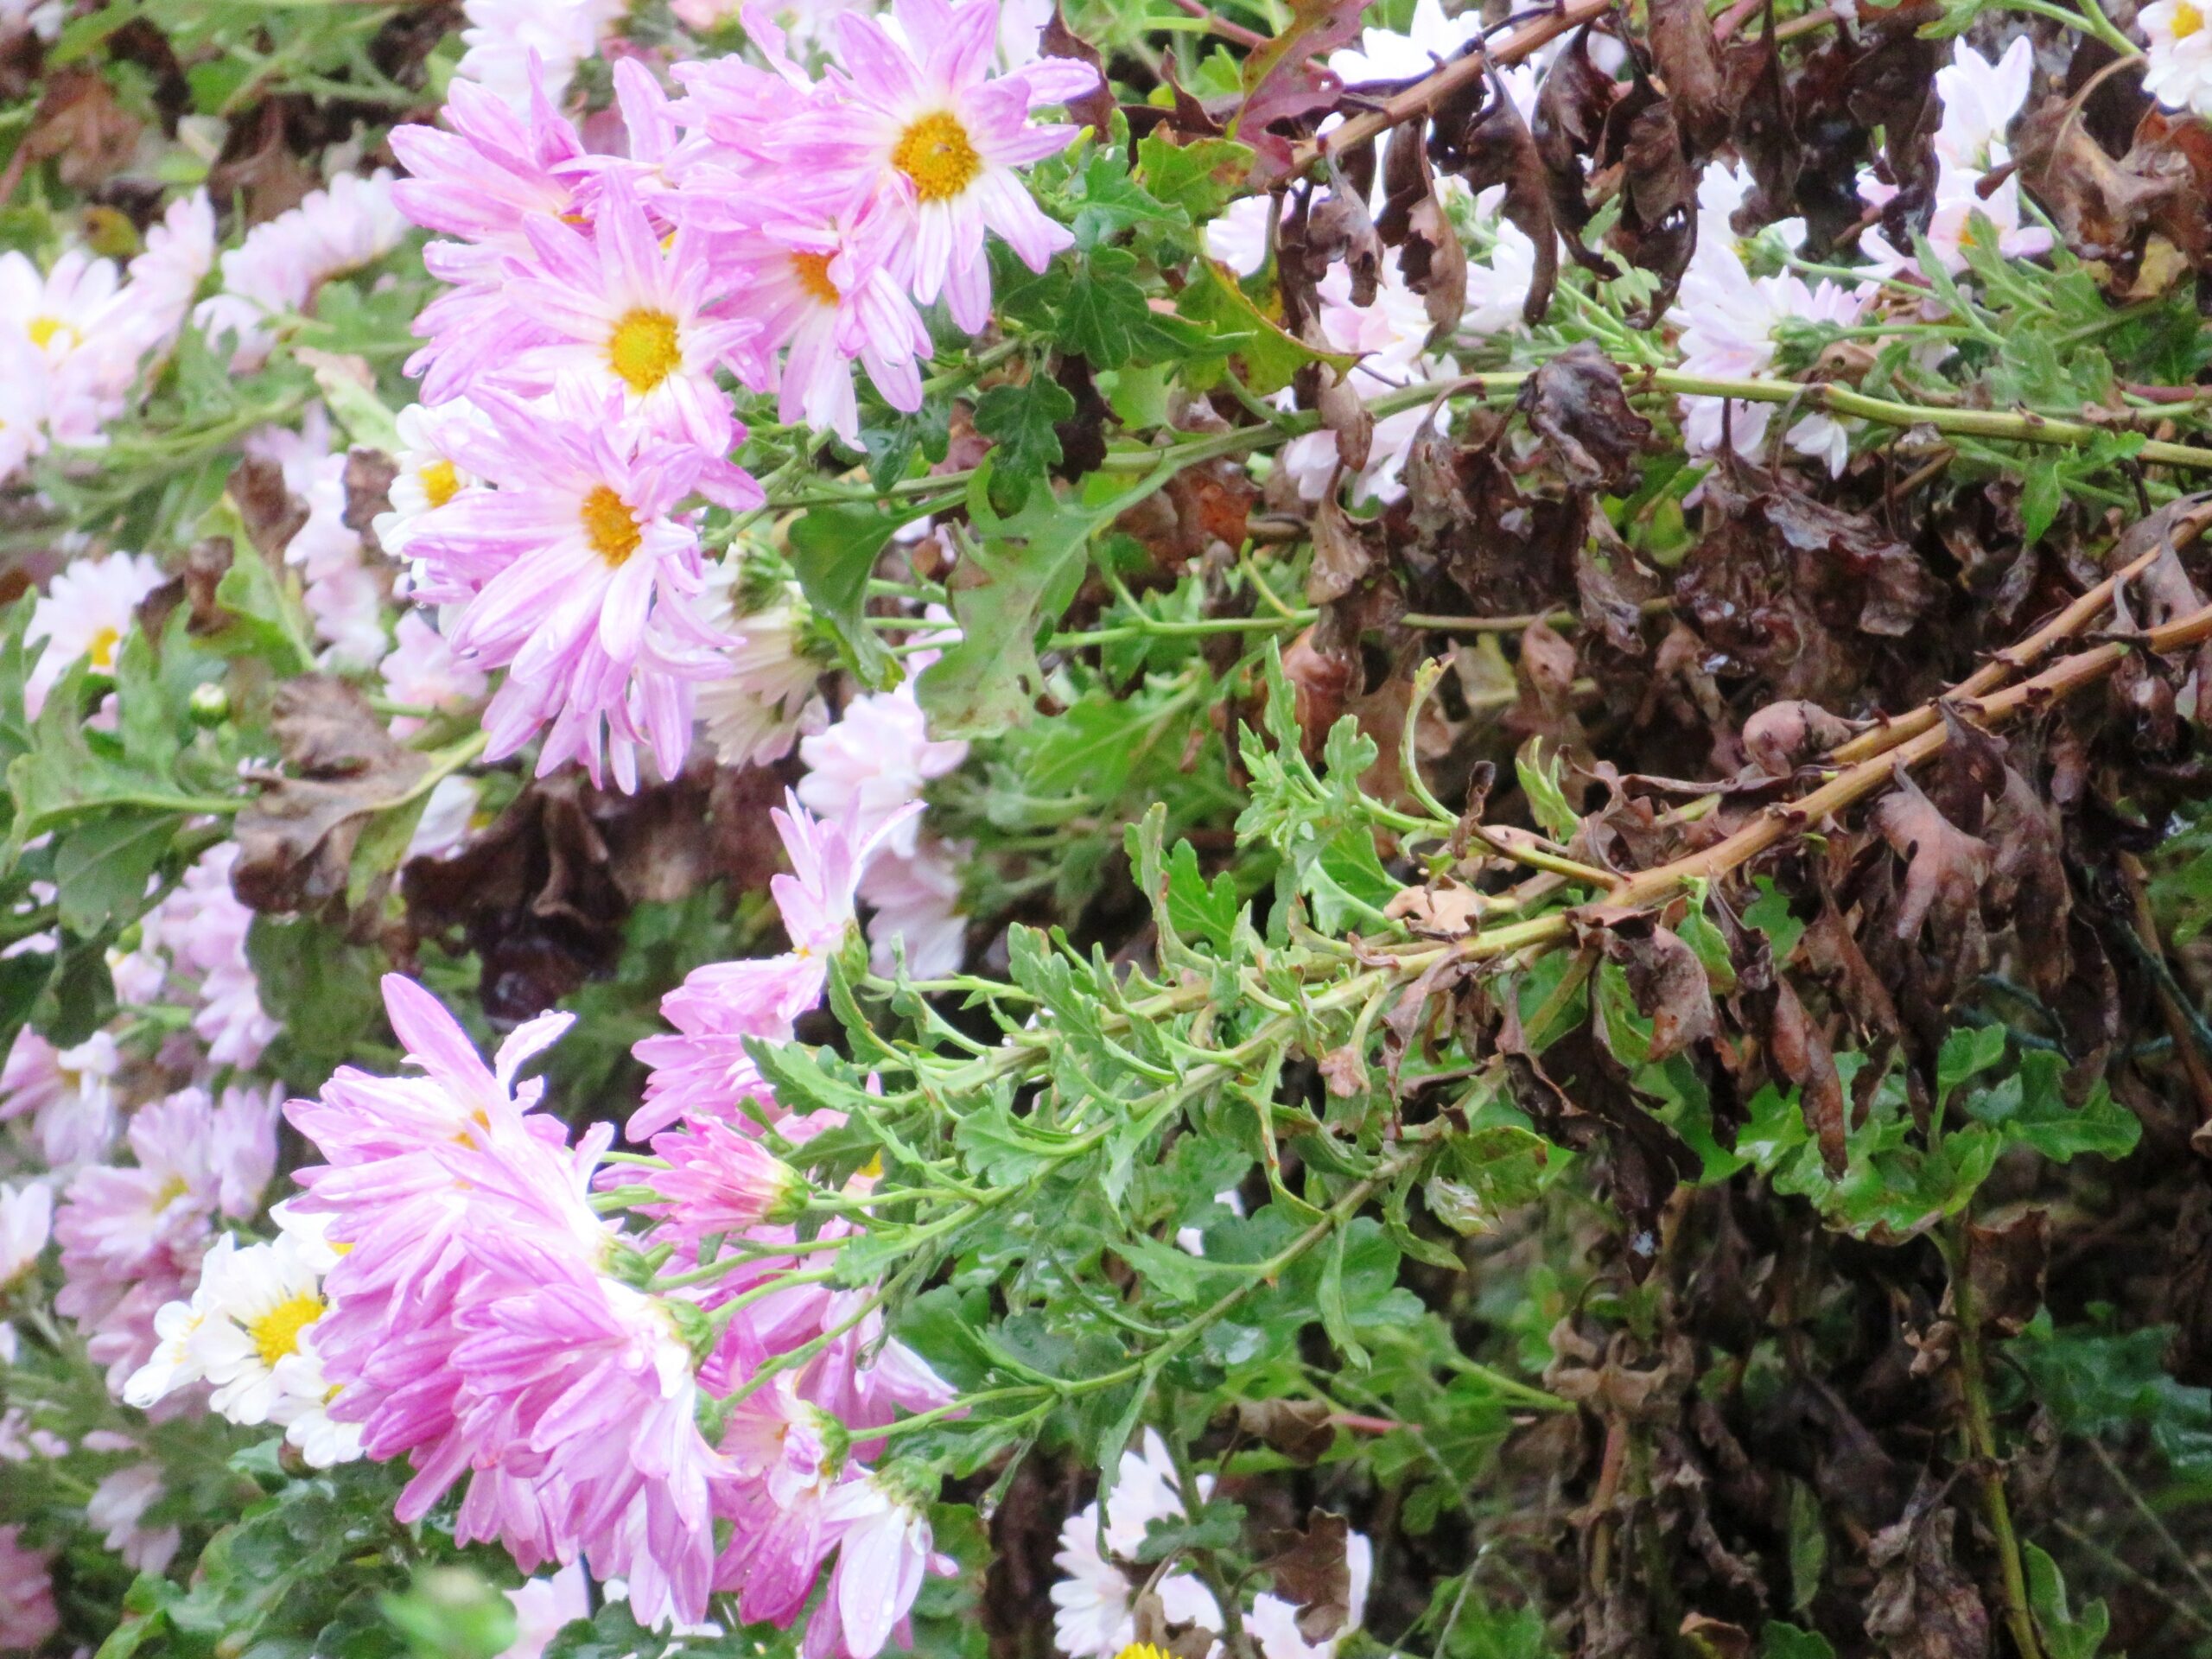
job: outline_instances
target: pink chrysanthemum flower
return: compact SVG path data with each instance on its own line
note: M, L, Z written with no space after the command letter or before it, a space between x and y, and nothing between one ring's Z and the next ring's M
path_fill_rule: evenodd
M27 1654L37 1652L59 1627L59 1618L53 1596L48 1555L26 1546L19 1525L0 1526L0 1651Z
M670 1243L696 1260L701 1241L715 1234L739 1234L762 1223L787 1220L805 1193L805 1184L792 1169L752 1137L723 1122L709 1121L654 1136L652 1148L670 1167L638 1172L635 1177L660 1195L658 1200L632 1206L639 1213L655 1217L654 1242ZM626 1166L620 1172L626 1179L633 1172Z
M114 1078L122 1059L111 1035L98 1031L83 1043L61 1052L27 1026L19 1032L0 1072L0 1122L30 1116L48 1166L59 1170L103 1156L113 1135L118 1114Z
M761 228L753 248L747 302L761 317L764 348L789 347L780 372L779 419L835 431L849 444L857 443L858 411L850 365L858 359L888 405L905 411L919 408L923 394L918 360L931 355L931 340L920 317L893 272L885 219L855 231L843 229L830 218L771 221Z
M459 1541L499 1537L526 1571L584 1554L595 1575L626 1578L640 1618L696 1620L704 1611L715 1555L709 1493L725 1465L693 1425L698 1395L689 1346L665 1306L602 1271L616 1239L588 1204L591 1172L612 1131L602 1126L570 1149L558 1122L527 1112L537 1090L514 1084L514 1069L566 1027L563 1015L531 1021L486 1068L450 1015L418 987L393 976L385 985L394 1027L425 1075L385 1080L343 1069L315 1102L294 1102L292 1116L334 1161L302 1173L303 1211L327 1216L329 1238L351 1247L329 1267L315 1343L327 1377L340 1389L329 1416L361 1425L364 1450L379 1459L409 1453L416 1471L395 1511L406 1522L418 1518L464 1475L470 1482L454 1529Z
M1076 60L1048 58L995 79L990 73L1000 18L995 0L895 0L896 35L875 18L849 11L835 19L836 40L844 73L832 79L838 99L817 107L794 134L823 165L852 181L855 204L880 207L916 299L928 304L943 293L959 327L978 332L988 320L989 276L983 252L988 232L997 232L1032 270L1042 271L1055 252L1071 245L1072 234L1042 213L1016 170L1060 152L1077 135L1074 127L1033 124L1029 111L1080 96L1097 86L1096 71Z
M706 1121L733 1121L747 1097L772 1118L778 1112L772 1096L745 1046L746 1039L788 1042L798 1016L819 1004L827 983L828 957L841 946L855 919L854 896L859 876L880 842L906 821L900 813L862 837L850 817L833 823L816 819L794 797L772 816L795 873L775 876L770 884L794 949L782 957L709 964L695 970L661 1004L662 1014L677 1034L646 1038L632 1052L650 1070L644 1103L625 1127L630 1140L643 1141L686 1116Z
M928 1571L950 1574L957 1564L935 1554L931 1526L918 1500L893 1492L884 1482L872 1477L846 1482L833 1493L825 1507L825 1520L839 1539L838 1560L825 1592L809 1623L802 1649L805 1659L875 1659L904 1623Z
M683 440L719 456L741 435L715 373L725 366L756 380L761 371L740 350L761 327L752 317L728 315L709 302L707 250L694 231L679 225L665 249L627 179L607 176L589 236L550 215L533 214L524 224L533 257L508 286L509 302L537 321L550 339L522 354L503 377L525 391L543 393L559 378L574 378L602 402L619 397L621 410L668 438Z
M584 760L596 782L607 752L623 789L636 787L636 746L649 743L664 776L680 770L691 740L694 683L721 672L716 649L728 645L697 613L706 575L694 528L674 515L714 458L642 433L613 398L601 401L564 385L546 411L485 390L477 394L497 429L454 440L464 465L499 487L464 493L416 522L410 550L422 561L421 598L464 605L448 633L455 653L478 668L510 670L486 713L489 760L511 755L550 723L538 767L541 776L570 758Z
M196 988L194 1030L208 1046L209 1058L214 1065L251 1067L283 1027L267 1014L259 997L257 980L246 953L246 939L253 913L234 896L230 876L239 852L236 842L224 842L200 857L187 872L178 888L143 919L143 950L168 951L175 972Z
M914 856L919 829L912 808L928 783L957 769L965 760L969 747L963 741L931 741L911 678L893 690L855 698L836 725L801 740L799 753L809 770L797 787L797 797L819 815L852 817L866 833L890 824L884 844L900 857Z
M423 253L427 270L453 288L423 309L413 331L429 342L408 360L406 373L422 378L423 402L441 404L543 337L534 321L507 302L505 259L529 255L524 223L532 213L566 214L573 206L574 191L563 169L585 154L577 133L546 99L542 86L532 86L526 117L465 79L452 83L443 115L450 131L412 124L392 130L391 145L410 175L393 186L394 201L415 224L455 240L432 243Z

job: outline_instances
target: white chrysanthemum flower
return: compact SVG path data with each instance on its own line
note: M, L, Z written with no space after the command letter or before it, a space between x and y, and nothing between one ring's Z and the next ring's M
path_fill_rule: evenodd
M2157 0L2137 14L2148 43L2148 60L2143 83L2145 90L2170 108L2191 110L2199 115L2212 116L2212 30L2207 28L2207 14L2192 0Z
M1962 36L1955 40L1952 62L1936 72L1934 83L1943 112L1933 143L1941 165L1980 175L2007 163L2012 158L2004 137L2025 102L2030 89L2034 57L2031 40L2023 34L1995 63L1981 56Z
M913 856L905 858L886 849L871 860L858 887L859 897L874 909L866 929L876 971L887 974L894 965L893 944L903 948L909 974L925 980L957 971L965 956L966 918L959 907L962 868L975 856L972 842L946 841L925 835L918 838Z
M23 1281L34 1270L50 1236L53 1210L52 1188L35 1180L20 1187L0 1183L0 1294L3 1294Z
M392 199L392 174L381 168L369 177L341 173L326 189L311 192L298 206L252 229L239 246L221 255L222 290L195 308L194 321L213 344L227 333L236 337L232 372L247 372L264 363L274 341L267 326L283 313L303 311L323 283L372 263L399 245L410 226Z
M1530 238L1510 221L1499 220L1494 229L1495 238L1485 261L1469 261L1465 306L1459 327L1461 333L1484 337L1525 329L1523 309L1535 274L1535 248Z
M193 1342L207 1318L201 1293L196 1291L191 1300L167 1302L154 1315L156 1345L149 1357L126 1381L121 1394L124 1402L143 1410L175 1391L203 1379L204 1373ZM232 1236L226 1234L218 1238L213 1252L226 1252L236 1247Z
M454 69L519 111L529 108L533 54L547 95L556 104L564 97L577 65L597 54L600 41L627 9L628 0L466 0L461 38L467 49Z
M1739 236L1733 226L1733 216L1751 192L1755 182L1748 168L1739 163L1717 160L1708 162L1700 176L1698 190L1699 229L1693 263L1716 251L1732 250L1739 260L1746 259L1753 238ZM1789 217L1764 227L1759 234L1773 234L1792 252L1802 247L1808 231L1802 217Z
M1113 1659L1135 1640L1134 1586L1121 1567L1098 1550L1099 1506L1096 1501L1065 1521L1054 1563L1065 1576L1051 1586L1056 1646L1071 1659ZM1125 1450L1108 1503L1105 1536L1108 1553L1121 1560L1131 1560L1154 1520L1181 1519L1185 1511L1172 1459L1156 1431L1147 1429L1141 1450ZM1154 1586L1170 1624L1194 1624L1217 1633L1224 1627L1219 1608L1205 1586L1191 1573L1166 1575ZM1211 1479L1200 1478L1199 1497L1211 1496Z
M404 558L416 520L469 489L480 487L480 481L458 464L453 454L456 437L488 428L487 417L465 399L456 398L434 407L414 404L400 411L395 421L399 447L394 457L397 470L387 494L391 510L374 518L371 527L385 553L396 559Z
M1872 296L1871 289L1847 289L1826 279L1811 287L1792 271L1752 279L1731 250L1722 249L1694 266L1684 280L1675 316L1681 325L1682 373L1700 378L1739 379L1760 376L1775 362L1781 325L1790 321L1849 325L1858 321ZM1726 434L1738 454L1754 459L1761 454L1773 406L1707 397L1681 398L1685 442L1693 454L1711 454L1720 449ZM1823 461L1835 475L1848 460L1849 429L1825 414L1813 414L1792 424L1785 440L1797 454Z
M1328 67L1349 86L1411 79L1429 74L1442 61L1456 57L1469 42L1480 35L1484 22L1481 6L1470 6L1455 17L1446 17L1440 0L1417 0L1407 34L1375 28L1364 29L1359 47L1342 48L1330 54Z
M787 754L797 738L820 733L826 723L826 711L817 686L829 664L809 651L804 638L805 606L795 583L787 583L767 606L741 614L734 597L743 575L733 565L724 565L712 579L702 611L708 626L739 639L736 646L722 653L730 671L725 678L701 683L696 693L697 714L722 765L737 767L768 765Z
M336 1258L327 1244L309 1230L293 1226L270 1242L237 1247L226 1234L208 1254L194 1302L202 1318L188 1344L213 1391L209 1403L227 1420L242 1424L284 1423L323 1408L327 1390L312 1352L312 1327L327 1309L321 1288L322 1274ZM289 1367L283 1363L302 1355L306 1363Z
M26 634L27 643L44 640L45 646L25 685L26 709L35 718L52 688L72 664L83 658L101 672L112 671L122 640L132 627L137 605L166 579L152 556L116 552L104 558L77 561L58 571L35 607Z
M443 858L461 847L473 829L480 798L480 785L467 778L457 775L444 778L434 787L404 855L409 859L420 857Z

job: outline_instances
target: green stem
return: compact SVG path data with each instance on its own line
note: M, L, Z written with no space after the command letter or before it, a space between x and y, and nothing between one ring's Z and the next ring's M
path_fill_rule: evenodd
M1980 1469L1979 1477L1986 1521L1998 1548L2005 1622L2022 1659L2042 1659L2026 1586L2018 1541L2007 1499L1986 1381L1978 1301L1972 1284L1967 1217L1962 1214L1948 1224L1940 1243L1950 1274L1958 1338L1957 1365L1968 1446Z

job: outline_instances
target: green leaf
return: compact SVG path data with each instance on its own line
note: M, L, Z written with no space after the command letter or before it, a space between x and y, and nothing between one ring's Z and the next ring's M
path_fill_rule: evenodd
M988 456L971 482L968 505L980 541L962 562L951 588L952 608L963 634L920 675L916 689L934 738L943 739L991 737L1029 718L1044 683L1034 636L1062 613L1087 569L1089 538L1119 511L1117 503L1103 511L1083 508L1047 489L1033 492L1020 514L1001 516L988 501L994 461Z
M1788 1544L1790 1574L1790 1610L1802 1613L1810 1607L1820 1591L1827 1558L1827 1542L1824 1510L1818 1495L1809 1482L1785 1476L1788 1486Z
M1243 289L1233 272L1203 255L1197 263L1197 273L1177 300L1181 314L1211 330L1205 348L1210 354L1226 357L1239 368L1245 386L1263 397L1287 387L1300 369L1313 363L1326 363L1339 375L1349 373L1357 355L1321 351L1306 346L1264 314ZM1192 377L1194 385L1205 378L1201 374Z
M1939 1114L1954 1090L1960 1084L2000 1064L2006 1052L2008 1033L2001 1024L1978 1027L1965 1027L1955 1028L1945 1038L1938 1054L1936 1109Z
M1824 1637L1783 1622L1771 1620L1764 1627L1759 1650L1760 1659L1834 1659L1834 1649Z
M2093 1659L2101 1652L2111 1625L2108 1610L2101 1599L2087 1603L2077 1618L2070 1611L2067 1590L2056 1563L2047 1553L2031 1542L2023 1542L2023 1559L2028 1582L2030 1606L2050 1659Z
M1222 1551L1235 1549L1242 1541L1245 1516L1244 1506L1225 1498L1217 1498L1201 1504L1193 1516L1178 1513L1150 1519L1133 1556L1139 1564L1154 1564L1188 1550Z
M1533 815L1544 831L1554 839L1563 842L1572 837L1580 825L1580 818L1566 798L1560 782L1561 762L1559 754L1544 755L1540 740L1532 738L1516 756L1516 773Z
M1014 1117L1005 1102L995 1100L963 1117L953 1133L954 1144L965 1157L969 1166L989 1185L1020 1186L1052 1166L1066 1145L1068 1136Z
M2017 1074L1967 1101L1965 1110L1979 1122L1994 1128L2005 1144L2026 1144L2053 1161L2063 1163L2084 1153L2117 1159L2132 1151L2140 1136L2141 1124L2133 1113L2114 1101L2101 1080L2095 1084L2079 1109L2068 1106L2063 1090L2063 1061L2047 1049L2025 1052Z
M1003 514L1017 514L1028 499L1032 486L1045 483L1050 469L1063 459L1063 448L1054 428L1074 416L1077 405L1071 394L1040 370L1025 384L996 385L985 391L976 404L973 418L977 432L994 441L991 496L993 507Z
M1067 347L1084 355L1095 368L1117 369L1138 354L1140 345L1150 346L1157 340L1154 316L1143 289L1130 277L1138 263L1135 255L1123 249L1105 247L1075 263L1058 309L1059 337Z
M1778 968L1787 964L1807 926L1792 915L1788 897L1779 891L1772 876L1762 875L1753 879L1760 895L1743 913L1745 924L1766 936L1773 961Z
M133 920L144 910L148 882L184 821L175 814L128 810L94 819L63 833L57 842L54 862L59 916L66 930L81 936L95 935L111 924Z
M1217 874L1209 886L1202 874L1195 848L1187 840L1176 842L1168 862L1166 908L1170 925L1185 941L1210 944L1217 955L1228 956L1242 906L1233 875L1226 870Z
M791 563L804 594L817 615L829 621L848 664L866 686L880 690L898 682L897 664L865 620L868 584L886 543L914 513L882 512L872 506L840 505L814 508L791 524L789 537Z
M1242 190L1255 153L1248 146L1226 138L1199 138L1179 145L1157 130L1141 140L1138 146L1139 172L1150 193L1166 207L1180 210L1192 224L1202 224L1217 217Z
M338 1065L357 1058L364 1038L381 1022L384 1007L377 980L383 962L380 953L349 943L340 932L307 917L289 921L257 914L248 932L246 946L266 1012L283 1024L281 1069L289 1082L312 1089Z
M67 1048L86 1040L111 1018L117 1002L103 939L66 938L54 960L48 1012L42 1009L37 1028L58 1048Z

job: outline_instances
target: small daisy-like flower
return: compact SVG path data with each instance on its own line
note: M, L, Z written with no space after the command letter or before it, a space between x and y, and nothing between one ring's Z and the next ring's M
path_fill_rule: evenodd
M2137 14L2148 43L2148 61L2143 82L2145 90L2170 108L2187 108L2201 115L2212 115L2212 28L2208 28L2208 11L2194 0L2157 0Z
M482 429L484 418L467 399L456 397L432 407L415 404L400 411L395 421L399 447L394 457L396 471L388 492L389 510L374 517L371 527L382 550L394 559L405 558L415 521L479 483L455 461L448 435L461 429Z
M899 856L912 856L918 831L912 810L926 784L957 769L966 759L969 746L963 741L931 741L911 680L891 691L854 699L841 720L823 733L801 740L799 754L810 770L797 787L797 798L823 819L851 817L862 835L885 829L887 847Z
M292 1409L321 1403L319 1391L303 1397L280 1371L282 1363L301 1353L328 1307L321 1290L321 1276L334 1255L311 1237L288 1230L271 1242L239 1247L231 1234L219 1238L205 1260L199 1294L194 1299L201 1318L189 1341L206 1380L214 1386L210 1405L229 1421L243 1424L289 1421Z
M467 49L455 68L456 75L480 83L486 92L514 108L524 108L532 94L534 76L554 99L563 97L578 64L596 54L601 37L626 10L626 0L466 0L461 39Z
M657 432L721 455L742 435L714 375L724 365L759 372L738 353L760 329L755 320L721 314L707 301L710 276L706 246L689 226L679 226L664 249L628 180L609 174L590 237L550 215L537 215L526 221L534 273L510 283L511 302L537 320L554 339L524 353L508 378L525 390L543 392L558 378L573 377L599 397L620 397L624 415L639 417Z
M1099 1505L1096 1501L1065 1520L1054 1562L1064 1575L1049 1591L1054 1608L1054 1644L1071 1659L1117 1659L1135 1640L1135 1604L1137 1588L1117 1563L1098 1549ZM1109 1557L1133 1560L1152 1521L1172 1519L1185 1512L1173 1459L1157 1432L1147 1429L1141 1448L1125 1450L1108 1503L1104 1531ZM1223 1621L1218 1605L1204 1585L1189 1573L1175 1573L1152 1585L1168 1621L1219 1631ZM1211 1481L1200 1477L1200 1497L1210 1494Z
M420 612L410 612L401 617L396 627L397 644L378 667L387 696L399 704L436 710L458 710L482 697L489 683L484 672L457 658L449 643ZM396 736L409 737L422 728L423 718L416 715L394 715L390 727Z
M392 175L381 169L369 176L341 173L326 188L311 192L296 207L252 229L239 246L221 255L222 290L197 307L194 319L211 343L228 334L236 340L232 371L244 373L260 365L275 343L269 327L284 313L307 310L316 290L326 282L372 263L399 245L409 223L395 201Z
M150 1462L127 1465L102 1478L85 1505L87 1523L103 1532L103 1545L121 1556L125 1565L140 1571L163 1572L181 1545L181 1530L175 1526L149 1529L140 1525L145 1512L163 1495L164 1484L161 1465Z
M924 836L910 858L886 850L872 861L858 888L861 899L874 909L867 928L873 965L879 973L890 973L894 963L894 944L904 955L908 973L926 980L958 970L965 956L967 918L960 909L962 868L974 858L974 845Z
M35 1180L19 1188L0 1183L0 1295L20 1285L35 1269L50 1235L53 1202L52 1188Z
M994 79L989 73L1001 15L994 0L896 0L897 35L875 18L848 11L836 18L836 39L844 73L834 79L839 99L812 111L798 132L801 156L810 153L854 181L855 205L880 204L915 299L927 305L944 294L957 323L972 334L988 320L989 278L984 248L988 232L996 232L1031 270L1041 271L1056 251L1071 245L1072 234L1042 213L1016 171L1061 151L1077 135L1073 127L1033 124L1029 111L1085 94L1098 84L1096 71L1076 60L1046 59Z
M35 717L67 668L81 658L100 673L112 673L120 644L134 626L136 607L165 580L157 562L151 556L117 553L102 558L78 561L58 572L37 605L26 633L26 643L44 640L45 647L25 686L26 711Z

